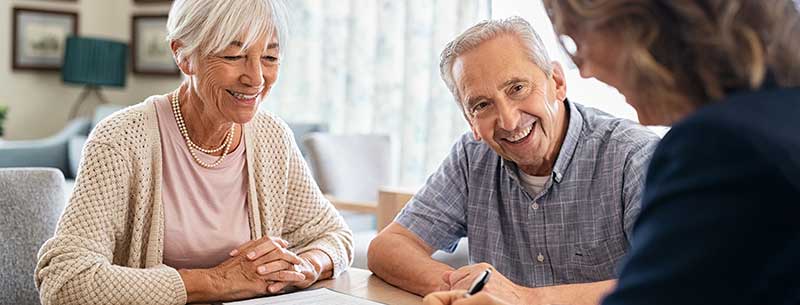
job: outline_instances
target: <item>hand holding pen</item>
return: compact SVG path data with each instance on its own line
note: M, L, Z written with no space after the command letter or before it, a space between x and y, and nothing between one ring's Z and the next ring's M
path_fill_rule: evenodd
M460 290L455 290L430 294L424 298L423 303L425 305L472 305L474 304L503 305L507 304L495 298L487 293L479 293L488 282L492 273L491 268L487 268L475 279L470 287L468 291Z
M481 275L476 278L470 287L467 291L464 296L466 298L476 294L481 291L486 284L489 280L491 276L491 268L488 268L482 272Z

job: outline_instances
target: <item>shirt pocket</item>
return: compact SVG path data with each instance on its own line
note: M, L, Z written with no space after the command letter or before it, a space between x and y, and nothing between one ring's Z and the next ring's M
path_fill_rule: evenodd
M621 233L620 235L606 239L596 241L577 243L571 247L570 256L568 260L567 272L570 283L578 283L602 281L617 278L618 265L627 252L629 246L627 240Z

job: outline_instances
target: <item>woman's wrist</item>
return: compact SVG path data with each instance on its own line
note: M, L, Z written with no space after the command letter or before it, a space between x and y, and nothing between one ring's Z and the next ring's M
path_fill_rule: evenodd
M178 270L185 287L187 295L187 303L215 300L215 296L218 295L218 290L213 279L214 275L211 269L181 269Z

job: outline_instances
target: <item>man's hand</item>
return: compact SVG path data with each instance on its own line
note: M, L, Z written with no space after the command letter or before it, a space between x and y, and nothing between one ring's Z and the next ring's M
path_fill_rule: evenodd
M487 263L478 263L480 264L468 265L451 272L445 272L442 279L453 289L465 290L470 288L470 286L481 273L487 269L491 269L493 274L490 279L481 291L489 294L501 300L511 304L519 304L524 303L524 287L515 284L500 273L491 265Z
M481 292L473 296L465 297L466 290L454 290L450 291L437 292L427 295L423 300L423 305L509 305L509 303L504 302L492 296L486 292Z

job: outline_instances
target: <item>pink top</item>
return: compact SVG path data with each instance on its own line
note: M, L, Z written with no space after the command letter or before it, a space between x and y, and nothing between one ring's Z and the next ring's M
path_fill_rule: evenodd
M167 96L159 97L155 102L162 147L162 162L163 166L162 197L165 219L163 263L176 269L207 268L215 266L227 259L230 251L250 240L251 236L247 205L248 178L246 165L245 144L243 138L237 148L227 156L219 166L209 169L200 166L193 159L179 130ZM219 157L197 152L198 157L210 164Z

